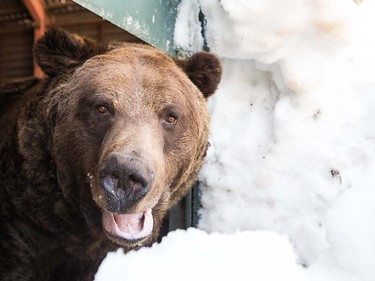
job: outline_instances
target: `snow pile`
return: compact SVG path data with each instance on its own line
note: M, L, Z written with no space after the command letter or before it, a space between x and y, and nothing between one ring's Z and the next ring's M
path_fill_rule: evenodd
M150 248L144 248L136 252L131 252L124 256L122 249L109 254L102 264L95 278L96 281L104 281L108 280L115 281L130 280L134 281L155 280L173 281L210 280L249 280L249 270L254 278L258 281L277 280L292 280L300 274L301 269L295 263L295 255L287 239L276 234L267 232L245 232L224 235L216 233L210 235L200 230L190 228L186 231L178 230L163 238L162 244L155 244ZM272 270L269 269L272 264Z
M200 50L203 45L203 40L201 32L202 26L199 20L199 6L196 0L192 0L188 1L182 1L178 7L178 11L174 33L175 49L182 50L191 55L193 51Z
M264 0L260 1L238 0L183 0L180 7L175 36L176 45L189 51L198 51L203 45L197 20L200 8L207 19L206 40L211 51L222 58L224 70L223 79L218 91L209 101L212 120L210 147L205 165L201 172L202 202L200 228L209 232L235 233L231 234L204 234L198 231L180 232L170 235L162 244L126 255L122 274L150 276L157 280L189 274L191 280L200 271L199 280L214 280L238 272L238 276L229 280L274 280L375 281L375 223L375 177L375 36L375 2L370 0ZM296 263L287 245L284 236L288 238L297 256ZM283 278L270 276L274 270ZM280 261L287 271L279 271ZM258 261L264 254L267 262ZM129 280L141 280L134 276ZM147 269L138 268L147 264Z
M265 229L288 235L298 255L299 263L310 266L309 272L324 272L337 270L337 280L375 280L375 272L371 264L375 257L375 242L369 238L374 236L375 228L372 222L375 212L372 202L374 197L375 151L374 127L375 91L375 37L371 27L375 25L375 7L373 1L365 1L359 6L353 1L301 1L297 0L269 1L200 0L201 8L207 19L207 41L211 51L222 57L224 62L224 79L218 92L211 102L212 122L212 144L201 178L203 182L203 205L200 228L210 231L232 232L236 230L252 230Z

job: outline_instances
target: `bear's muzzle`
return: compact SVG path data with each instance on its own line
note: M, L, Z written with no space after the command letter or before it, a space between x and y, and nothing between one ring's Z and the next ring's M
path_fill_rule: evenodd
M130 154L117 152L109 155L100 167L99 178L100 185L105 192L106 203L105 207L108 211L125 214L127 211L147 194L151 187L154 179L154 172L144 159Z

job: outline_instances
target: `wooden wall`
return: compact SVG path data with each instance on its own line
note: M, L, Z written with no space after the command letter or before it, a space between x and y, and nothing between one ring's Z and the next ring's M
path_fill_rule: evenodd
M13 25L9 22L5 24L0 24L0 80L5 80L25 77L33 75L33 40L34 32L31 23L22 24L18 21L14 21ZM67 9L45 9L49 19L48 26L58 26L68 31L77 33L90 38L101 43L107 43L110 41L120 41L141 42L140 40L123 30L75 4L70 3Z
M33 31L26 29L22 30L14 31L10 33L0 33L0 79L4 79L21 77L25 77L33 75L33 54L32 50L33 42Z

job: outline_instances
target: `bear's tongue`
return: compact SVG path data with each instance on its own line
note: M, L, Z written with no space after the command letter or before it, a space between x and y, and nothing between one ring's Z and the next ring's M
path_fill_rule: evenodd
M127 240L137 240L146 237L151 234L153 227L153 217L150 208L144 212L136 214L121 214L104 210L102 217L102 221L104 229L110 234Z

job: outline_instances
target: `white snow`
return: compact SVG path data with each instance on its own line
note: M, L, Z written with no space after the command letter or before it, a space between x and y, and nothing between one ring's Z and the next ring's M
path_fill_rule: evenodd
M186 231L178 230L169 234L160 244L155 244L150 248L144 248L136 252L131 252L125 255L122 250L109 254L102 264L96 276L96 281L102 281L109 280L113 281L130 280L134 281L155 280L175 281L206 280L248 280L248 272L251 271L253 276L256 276L258 281L277 280L292 280L300 274L301 268L295 264L295 254L286 237L282 237L274 233L262 231L247 231L239 233L225 235L217 233L208 234L200 230L191 228ZM254 256L253 251L260 254ZM268 269L273 264L272 270Z
M191 53L202 48L203 44L203 39L201 33L201 24L198 17L199 11L199 5L197 0L190 0L188 1L182 1L178 7L178 12L175 26L174 35L175 49L176 49L185 53Z
M158 245L125 255L119 252L108 257L100 269L96 280L146 280L139 277L151 277L155 280L189 280L272 280L375 281L375 51L375 2L371 0L358 1L350 0L183 0L180 6L175 37L175 45L194 52L201 48L202 42L197 18L200 6L207 19L207 42L210 50L222 59L224 72L222 83L209 104L212 117L210 148L200 176L203 195L199 228L211 234L197 230L179 231L171 234ZM109 277L112 273L117 275L119 279Z

